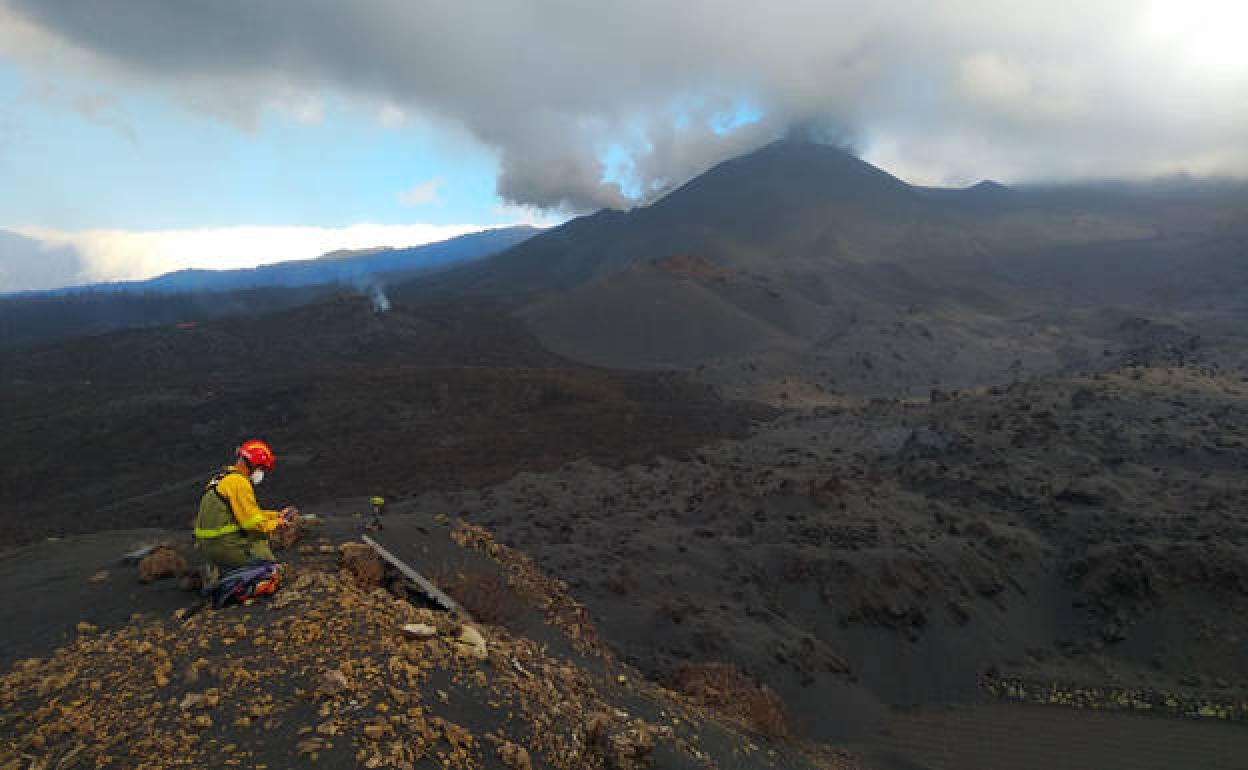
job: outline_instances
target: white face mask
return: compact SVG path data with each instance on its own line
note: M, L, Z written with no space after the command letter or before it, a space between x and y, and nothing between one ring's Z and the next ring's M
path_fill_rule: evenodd
M263 481L265 474L262 469L256 469L251 473L250 478L251 482L255 485L259 485Z

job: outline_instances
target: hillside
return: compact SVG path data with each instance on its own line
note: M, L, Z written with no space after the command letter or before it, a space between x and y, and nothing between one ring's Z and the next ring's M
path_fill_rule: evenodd
M681 457L655 452L633 463L609 464L573 444L559 461L431 492L414 476L395 489L380 538L455 593L494 558L525 601L486 602L500 620L484 629L492 651L482 679L455 656L454 627L420 650L420 683L387 688L416 659L393 629L402 622L441 622L384 594L357 589L334 573L337 554L291 551L292 580L275 601L199 616L182 626L170 614L189 600L170 586L140 587L114 560L139 541L178 537L181 529L68 537L7 552L0 583L31 600L9 606L4 663L24 657L0 684L9 717L0 731L8 749L57 762L75 749L130 767L120 745L152 752L227 752L241 760L279 764L302 750L335 761L402 760L395 750L462 752L484 767L503 767L502 741L522 745L548 767L613 767L607 759L565 764L584 714L616 708L656 729L668 727L722 767L803 767L831 761L875 768L1050 768L1061 758L1078 768L1234 767L1248 747L1242 725L1248 678L1239 646L1248 633L1248 576L1242 474L1248 392L1238 373L1156 365L1073 379L1037 380L915 403L885 400L790 412L739 439L709 440ZM751 730L650 683L712 699L705 677L775 690L792 735L848 748L852 754L784 743L773 757ZM368 489L347 479L319 489L290 456L261 491L266 500L285 500L293 488L277 480L296 475L303 508L325 520L318 536L336 544L358 532ZM72 724L58 717L55 704L81 700L94 682L115 683ZM658 768L687 766L682 744L659 738L651 756ZM568 639L545 627L545 619L594 618ZM323 673L343 671L348 691L316 695ZM464 517L455 539L478 555L464 554L442 536L448 518ZM177 708L188 695L222 698L219 706ZM255 678L229 677L239 661L260 663ZM597 653L578 652L578 640L602 640ZM209 671L208 679L185 682L183 669ZM1077 758L1064 749L1076 734L1081 742ZM110 571L103 583L86 581L99 568ZM279 640L311 638L318 644L284 645ZM113 521L92 508L94 527ZM145 684L164 669L168 684ZM167 500L194 497L188 485ZM331 461L313 467L334 478Z
M501 481L521 469L550 468L584 455L609 464L641 460L656 453L683 454L709 439L743 434L751 420L771 413L758 405L728 403L682 376L603 370L568 361L546 350L498 306L397 306L381 314L359 295L344 295L266 316L201 322L197 327L128 330L0 356L0 397L8 426L0 437L0 453L9 459L0 475L6 526L0 545L71 533L140 526L181 526L203 480L250 434L263 435L282 449L282 469L265 486L269 494L315 501L344 494L385 494Z
M550 349L577 360L619 367L700 369L700 378L732 394L778 402L780 393L922 395L930 387L962 388L1033 373L1075 372L1132 360L1126 351L1172 343L1139 339L1141 324L1172 330L1195 345L1184 353L1226 364L1243 360L1245 308L1233 287L1247 277L1241 256L1248 243L1248 193L1234 184L1112 185L1013 189L985 182L960 191L913 187L834 147L784 140L715 167L651 205L626 212L603 211L550 230L493 258L400 287L406 297L520 294L526 298L516 313Z
M896 240L895 225L915 219L927 211L927 201L908 185L837 148L796 141L780 141L748 155L718 165L652 204L625 212L604 210L552 229L484 263L441 274L431 283L455 291L541 291L570 288L606 276L636 261L686 254L704 256L718 262L753 267L776 261L804 257L813 245L826 251L881 249Z
M852 768L848 754L812 744L770 743L784 736L783 711L728 709L697 691L678 693L662 688L612 659L580 604L516 553L493 545L484 532L411 517L390 517L388 531L379 535L443 571L441 579L479 617L461 618L405 595L398 573L387 573L367 548L350 542L358 524L349 517L328 517L317 530L316 540L289 551L285 585L275 597L240 606L192 611L194 595L137 582L133 567L118 567L108 544L129 547L160 532L131 532L104 539L83 538L10 555L1 572L34 580L33 592L45 599L32 614L46 635L36 639L27 629L20 642L42 644L35 656L17 660L5 649L6 674L0 677L0 761L7 766L73 767L288 766L314 761L331 767L588 768L745 766L756 756L775 768ZM73 552L79 568L67 582L47 567ZM770 704L767 691L743 680L736 695ZM63 635L69 637L53 656L47 646ZM62 586L63 593L47 590L49 580ZM96 564L107 568L87 582ZM472 586L490 586L493 597Z
M870 745L901 704L983 703L995 681L1040 689L1039 701L1121 711L1138 699L1165 713L1194 713L1206 703L1240 704L1248 694L1248 667L1239 651L1248 633L1248 489L1239 470L1247 459L1248 390L1239 375L1194 368L1136 367L1091 377L1033 381L916 404L885 400L789 413L744 440L712 443L684 461L663 459L616 470L585 461L548 473L528 473L483 490L425 496L414 502L414 512L451 511L497 531L499 539L529 554L585 601L618 656L654 676L690 660L726 660L776 689L808 734ZM1120 704L1116 692L1138 693Z

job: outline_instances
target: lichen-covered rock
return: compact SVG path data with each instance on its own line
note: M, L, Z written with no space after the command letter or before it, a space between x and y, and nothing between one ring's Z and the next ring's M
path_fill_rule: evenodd
M159 579L170 577L176 577L186 572L189 567L187 560L170 544L163 544L141 561L138 568L140 579L146 583Z
M368 588L380 586L384 578L384 562L372 547L362 543L344 543L340 550L343 566L360 585Z

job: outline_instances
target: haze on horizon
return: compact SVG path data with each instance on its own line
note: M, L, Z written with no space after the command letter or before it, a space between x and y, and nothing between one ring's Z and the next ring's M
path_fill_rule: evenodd
M1248 10L1229 0L1060 2L881 2L866 8L846 2L633 4L603 7L547 0L475 5L275 0L261 5L234 0L197 8L151 0L87 4L64 0L0 0L0 227L30 238L34 250L0 253L0 291L22 289L13 260L39 264L44 285L143 277L179 267L225 267L307 257L338 248L410 244L493 225L557 222L575 212L641 204L714 164L796 130L852 148L865 159L912 183L959 186L987 177L1008 183L1143 178L1176 174L1248 176L1248 57L1240 41Z

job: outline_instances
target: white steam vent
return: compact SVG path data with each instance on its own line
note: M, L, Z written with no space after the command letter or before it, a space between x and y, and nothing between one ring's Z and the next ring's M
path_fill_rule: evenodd
M374 311L379 313L388 311L391 307L391 303L381 287L372 284L367 292L371 302Z

